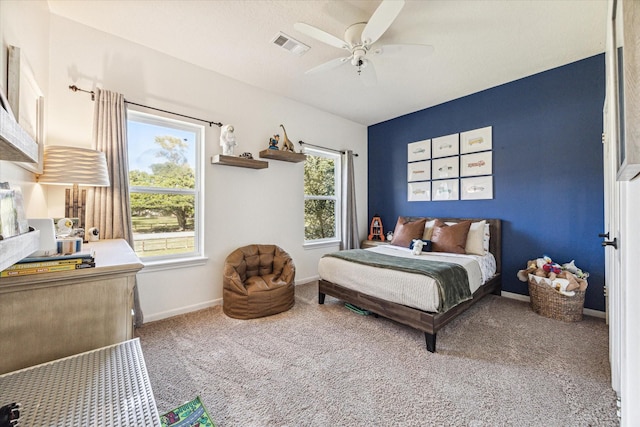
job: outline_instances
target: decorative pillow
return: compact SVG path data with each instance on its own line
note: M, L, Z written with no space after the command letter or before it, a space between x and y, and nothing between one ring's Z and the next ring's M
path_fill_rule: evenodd
M422 239L425 240L430 240L432 236L434 224L435 226L435 219L428 221L425 223L425 227Z
M466 253L465 249L467 237L471 223L471 221L462 221L453 225L448 225L437 219L433 230L432 239L432 247L434 252L444 252L464 254Z
M391 244L407 248L411 244L413 239L421 239L423 235L425 226L426 218L421 218L414 221L410 221L404 217L398 217L398 219L395 227Z
M421 239L423 243L422 252L431 252L432 250L432 241L430 240ZM409 249L413 249L414 245L414 242L412 241L409 247Z
M481 255L485 255L486 252L484 247L485 227L487 225L485 220L477 222L473 222L470 227L467 237L465 248L466 253L470 254Z

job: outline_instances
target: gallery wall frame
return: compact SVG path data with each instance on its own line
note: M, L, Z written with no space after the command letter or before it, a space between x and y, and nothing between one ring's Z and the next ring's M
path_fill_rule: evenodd
M482 177L462 178L460 181L460 190L461 200L470 200L493 199L493 176L480 176Z
M462 155L460 159L461 166L460 175L462 177L484 175L488 175L492 174L492 151L476 153Z
M432 187L431 192L433 201L459 200L459 179L450 179L446 180L431 181Z
M15 163L34 173L39 174L43 173L43 155L45 132L45 109L43 93L39 87L32 71L19 48L15 46L8 46L8 52L7 97L17 123L34 139L38 146L38 159L36 163L19 162Z
M450 157L435 159L432 160L432 171L431 175L433 180L440 179L455 178L459 177L459 156L453 156L455 157Z
M415 162L407 164L408 168L408 182L422 181L431 180L431 160L425 160L423 161Z
M438 158L443 157L454 156L459 154L459 135L457 132L456 134L448 135L432 139L432 158Z
M492 126L485 127L460 133L460 153L464 154L482 151L491 150L492 148Z
M408 162L414 162L418 161L431 159L431 139L427 139L425 140L419 141L408 144Z
M425 181L421 182L408 183L408 201L431 201L431 181Z

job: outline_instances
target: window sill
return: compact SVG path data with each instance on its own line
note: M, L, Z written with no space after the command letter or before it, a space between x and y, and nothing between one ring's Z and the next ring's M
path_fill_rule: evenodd
M335 246L339 247L341 242L338 240L333 240L329 241L324 241L318 242L304 243L302 247L306 250L310 250L328 247Z
M203 256L198 257L184 258L179 259L175 259L156 261L142 261L145 267L139 272L143 274L155 272L164 270L177 269L203 265L207 263L208 258Z

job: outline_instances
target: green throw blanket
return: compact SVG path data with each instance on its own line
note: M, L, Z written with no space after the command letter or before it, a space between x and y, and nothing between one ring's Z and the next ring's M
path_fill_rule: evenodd
M390 256L371 251L359 249L352 249L331 253L324 255L375 267L391 269L425 275L434 279L438 288L439 300L438 312L444 312L458 304L472 298L470 290L467 272L463 267L457 264L438 261L418 260L410 258Z

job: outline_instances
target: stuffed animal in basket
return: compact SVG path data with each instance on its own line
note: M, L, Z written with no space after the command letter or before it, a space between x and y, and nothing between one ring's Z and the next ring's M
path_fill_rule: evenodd
M588 285L586 278L589 275L576 267L574 261L567 263L562 266L552 261L550 257L545 255L535 260L529 260L525 269L518 271L517 276L520 281L527 282L529 274L549 279L545 281L561 293L570 292L576 290L585 291ZM579 270L580 275L576 274Z

